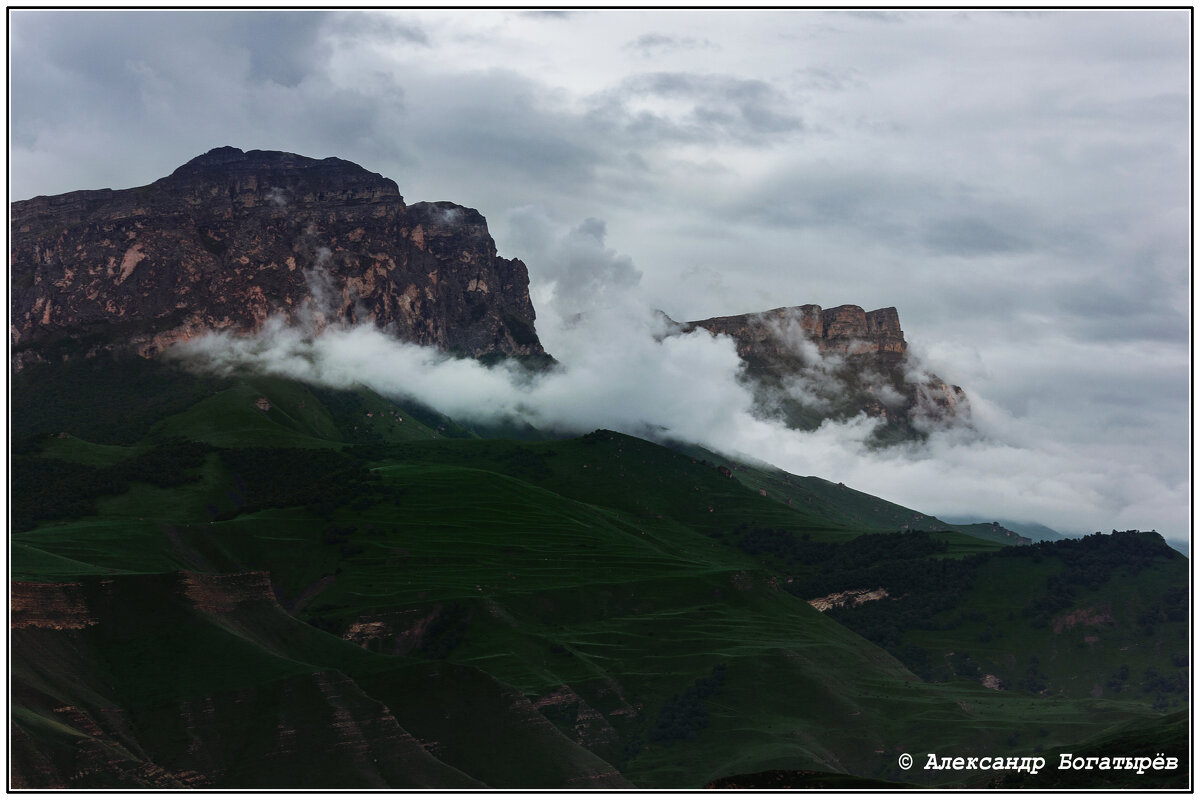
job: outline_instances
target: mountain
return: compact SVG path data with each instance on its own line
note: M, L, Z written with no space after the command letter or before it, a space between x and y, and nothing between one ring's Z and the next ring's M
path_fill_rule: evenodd
M851 304L825 310L816 305L801 305L762 312L679 323L667 318L676 333L689 333L699 328L732 338L744 365L744 378L754 390L758 408L800 430L814 429L827 419L846 420L863 413L882 422L876 438L881 443L917 437L934 425L969 422L969 404L962 388L948 384L910 357L896 308L867 311Z
M331 321L371 321L405 340L468 356L545 356L536 333L526 267L520 260L499 258L483 217L477 211L447 202L406 204L393 181L340 158L313 159L288 153L222 147L201 155L154 183L134 189L83 191L11 204L10 327L14 367L127 346L146 357L208 330L256 331L272 315L308 320L318 328Z
M336 388L248 370L204 374L160 354L172 343L208 330L253 331L278 314L316 335L323 325L372 321L402 338L477 358L543 360L521 263L498 258L481 216L452 203L405 205L391 182L344 161L221 148L142 189L76 193L13 204L10 405L10 789L592 789L808 786L841 787L1027 785L1013 771L924 770L924 756L1025 758L1037 753L1169 750L1179 769L1099 775L1090 786L1186 789L1191 755L1179 748L1190 697L1190 564L1153 532L1130 531L1015 547L1021 537L996 525L955 526L838 484L609 431L552 437L516 422L497 431L361 387ZM931 378L909 359L895 310L802 308L708 323L734 336L763 387L794 393L795 412L850 414L881 402L895 436L922 434ZM801 390L840 381L814 409Z

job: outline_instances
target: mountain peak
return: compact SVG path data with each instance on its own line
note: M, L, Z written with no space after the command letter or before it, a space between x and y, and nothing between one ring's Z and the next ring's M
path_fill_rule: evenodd
M192 159L178 169L186 169L190 167L213 166L236 162L245 158L245 152L238 148L230 146L222 146L210 150Z
M192 159L152 185L156 188L185 193L197 189L202 193L222 184L242 203L266 202L275 204L295 198L324 201L329 194L334 199L359 201L402 200L396 183L353 162L334 157L318 159L282 151L257 150L243 151L235 147L226 146L213 149Z
M318 159L284 151L262 150L245 151L231 146L222 146L210 150L190 160L175 170L174 174L188 173L196 170L236 166L241 167L271 170L326 168L340 168L349 172L372 174L356 163L336 157L329 157Z

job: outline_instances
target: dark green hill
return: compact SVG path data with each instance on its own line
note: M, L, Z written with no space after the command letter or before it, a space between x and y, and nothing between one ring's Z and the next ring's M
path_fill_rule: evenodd
M924 624L911 626L897 635L917 660L925 656L924 674L929 677L954 675L982 679L989 675L1005 688L1051 696L1136 698L1162 711L1187 707L1190 688L1188 561L1153 532L1115 532L1040 544L1027 548L1009 548L976 565L962 564L962 571L972 574L956 606L931 614ZM866 621L847 622L857 629Z
M1052 696L1135 697L1163 711L1186 705L1189 687L1188 624L1188 561L1154 532L1127 531L1020 547L965 548L967 538L955 533L901 532L863 535L848 541L820 541L786 531L743 524L720 535L721 540L752 556L781 576L785 588L887 650L928 682L966 680L997 688Z

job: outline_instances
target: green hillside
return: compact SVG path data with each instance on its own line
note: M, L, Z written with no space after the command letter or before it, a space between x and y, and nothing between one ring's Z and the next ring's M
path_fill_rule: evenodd
M861 523L863 504L884 514L891 505L855 492L853 504L836 504L792 476L720 468L724 463L608 431L553 441L486 440L427 409L408 408L366 391L337 391L248 376L207 383L176 369L138 366L158 389L145 398L149 424L130 425L137 395L92 393L89 407L47 390L108 379L82 368L43 372L37 391L15 382L14 523L10 538L14 604L12 655L14 771L27 786L244 788L289 787L698 788L718 779L783 769L930 786L971 777L901 770L900 752L1025 754L1086 740L1120 722L1151 724L1173 705L1179 620L1178 586L1186 589L1186 560L1165 557L1147 535L1081 542L1079 552L1008 548L954 531L919 533ZM823 613L808 602L821 594L890 585L889 598ZM1130 675L1097 694L1090 685L1128 663ZM1128 546L1124 566L1102 569L1116 541ZM1046 685L1026 684L1032 655ZM990 689L982 676L995 673L1008 685ZM1100 640L1075 642L1099 624Z
M726 467L743 484L786 505L815 514L826 520L860 531L956 531L972 537L1005 545L1022 545L1022 534L999 523L951 523L819 477L793 475L773 466L752 460L720 455L695 445L675 443L672 447L685 454Z

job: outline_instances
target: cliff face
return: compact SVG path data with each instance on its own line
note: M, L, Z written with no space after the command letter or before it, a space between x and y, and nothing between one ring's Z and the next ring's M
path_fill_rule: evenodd
M798 429L814 429L825 419L846 420L863 413L882 422L875 437L882 443L920 436L933 425L968 419L970 410L963 389L950 385L921 366L908 353L897 310L891 307L870 311L850 304L826 310L816 305L802 305L763 312L672 324L679 333L688 333L700 328L731 337L744 364L744 378L753 388L760 410Z
M742 358L787 356L796 351L796 336L802 336L815 344L820 352L856 355L893 353L903 355L907 349L896 308L886 308L868 312L857 306L845 305L826 310L812 304L793 307L783 307L760 313L711 318L682 324L683 333L702 327L715 334L725 334L734 339Z
M448 203L405 204L394 182L347 161L224 147L208 152L148 186L125 190L82 191L12 203L10 330L16 368L33 361L90 354L126 343L142 355L153 355L172 343L216 328L255 332L273 313L316 323L372 321L402 339L466 355L541 355L524 263L499 257L483 217L475 210Z

